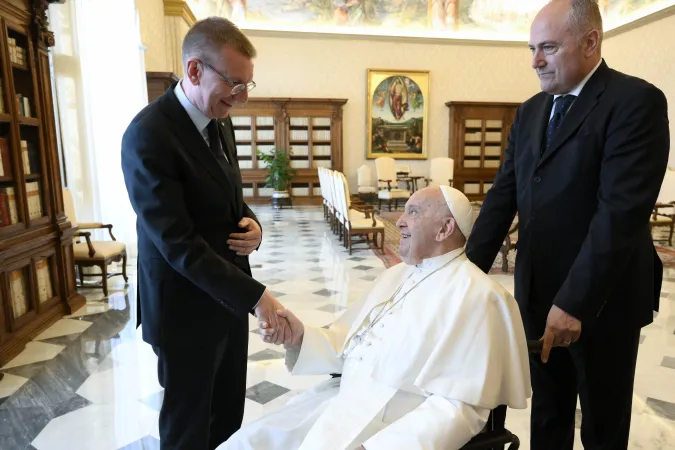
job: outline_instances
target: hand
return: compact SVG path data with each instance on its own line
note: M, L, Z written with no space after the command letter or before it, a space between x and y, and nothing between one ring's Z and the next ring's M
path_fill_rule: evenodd
M245 217L239 222L238 226L243 229L248 230L244 233L232 233L227 241L230 249L236 252L237 255L244 256L250 255L253 251L259 247L262 237L262 232L260 226L252 218Z
M570 315L555 305L553 305L547 318L546 328L543 336L540 340L544 340L541 358L545 364L548 360L551 348L559 346L568 346L572 343L576 342L579 338L581 333L582 327L581 321Z
M277 345L292 339L290 327L287 320L277 316L276 312L285 309L267 289L253 311L258 319L258 324L262 340L268 343L273 343Z
M282 309L284 310L277 311L277 315L287 320L290 330L290 339L284 339L284 347L287 349L296 348L300 348L302 345L304 334L304 325L291 311L287 309Z

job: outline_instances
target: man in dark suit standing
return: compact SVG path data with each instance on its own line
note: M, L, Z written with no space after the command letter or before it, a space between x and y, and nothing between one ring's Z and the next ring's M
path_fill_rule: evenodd
M515 296L519 303L529 339L544 339L544 353L530 359L533 390L531 418L531 449L536 450L573 449L577 393L581 401L582 417L581 436L585 449L626 449L628 444L634 376L641 327L653 322L653 310L658 310L662 265L650 237L649 218L664 178L669 152L669 134L666 99L660 90L643 80L611 70L601 57L602 20L596 0L555 0L543 8L532 23L530 39L533 61L543 91L522 104L515 117L502 166L484 201L466 248L469 259L488 272L516 213L520 219L515 270Z
M129 196L137 217L138 249L138 291L144 340L152 345L158 355L159 382L165 389L159 422L162 449L203 450L215 448L241 427L244 409L249 328L247 315L253 311L261 322L268 322L276 332L274 340L282 339L288 327L274 314L281 306L263 285L252 278L247 256L260 246L262 232L256 216L244 203L232 124L227 116L233 104L246 101L249 90L254 87L252 59L256 56L255 48L235 25L223 18L209 18L196 23L185 36L182 51L185 77L140 112L129 125L122 142L122 167Z

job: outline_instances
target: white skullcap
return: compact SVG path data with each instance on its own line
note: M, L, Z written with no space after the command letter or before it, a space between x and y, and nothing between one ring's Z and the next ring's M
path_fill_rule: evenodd
M469 200L462 192L447 185L441 185L440 187L448 207L456 222L459 229L465 238L468 238L471 232L474 220L472 206Z

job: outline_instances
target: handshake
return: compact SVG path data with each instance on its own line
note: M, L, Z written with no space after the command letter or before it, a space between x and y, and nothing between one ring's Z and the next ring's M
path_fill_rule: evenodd
M285 349L300 348L302 344L304 332L304 324L292 313L284 307L267 289L254 309L255 315L258 319L259 332L264 342L271 343L277 345L284 344Z

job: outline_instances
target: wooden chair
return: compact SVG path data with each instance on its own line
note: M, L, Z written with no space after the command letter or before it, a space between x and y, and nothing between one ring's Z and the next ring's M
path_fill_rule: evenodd
M363 204L357 205L351 204L349 188L346 178L343 173L335 171L334 174L334 187L336 206L336 214L338 218L340 230L340 238L344 237L344 245L349 250L349 254L358 249L376 249L384 254L384 244L385 230L383 222L375 218L375 210L372 206ZM357 243L365 243L367 247L353 247Z
M78 231L75 236L81 238L85 238L85 243L79 239L73 244L74 262L78 270L80 282L79 287L89 287L84 285L84 277L101 277L104 296L108 296L108 288L107 284L108 278L121 274L126 282L128 278L126 273L127 253L125 244L117 241L112 232L113 225L98 223L77 223L75 213L74 203L70 191L64 187L63 192L65 213L72 224L82 230L107 229L112 241L92 241L90 232ZM120 261L123 265L121 273L107 273L109 264ZM100 267L101 274L84 274L83 267Z
M672 241L675 225L675 214L673 213L673 209L675 202L671 202L667 203L658 203L654 206L652 214L650 217L650 235L655 227L665 227L669 228L669 234L668 239L653 238L653 241L657 242L662 241L667 241L669 246L672 246Z
M389 211L391 211L393 201L397 209L401 199L404 203L409 199L411 194L409 190L400 189L396 187L398 180L396 172L396 164L394 159L389 157L380 157L375 160L378 182L378 209L382 209L382 200L387 200Z

